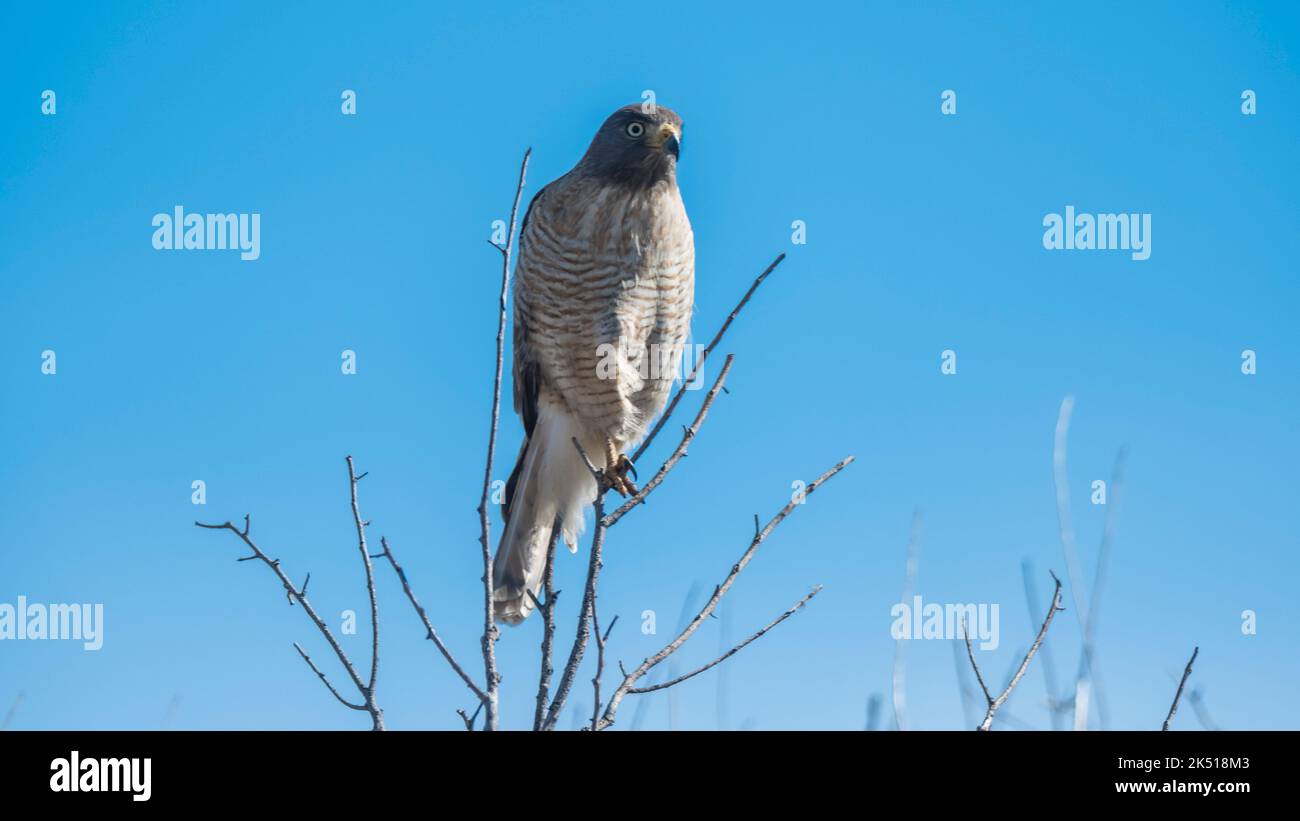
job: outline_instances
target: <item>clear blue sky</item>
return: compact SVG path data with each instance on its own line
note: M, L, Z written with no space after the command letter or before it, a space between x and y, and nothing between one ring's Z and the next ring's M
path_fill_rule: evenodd
M717 652L723 624L737 640L821 582L827 588L806 611L711 673L645 706L641 727L860 728L869 695L890 696L890 607L899 597L911 510L925 513L917 589L928 601L1000 603L1002 646L982 659L997 681L1031 638L1020 561L1064 575L1051 482L1052 432L1062 397L1076 397L1069 475L1081 553L1090 577L1104 514L1087 496L1123 444L1131 455L1098 639L1113 727L1158 727L1192 646L1202 647L1194 677L1216 722L1234 728L1300 727L1300 613L1296 510L1300 349L1296 332L1300 13L1294 3L1106 3L1066 9L1034 4L749 4L743 14L703 3L509 3L484 7L290 4L5 4L0 21L0 601L103 602L106 644L93 654L70 642L0 642L0 715L24 691L14 728L364 728L364 716L341 710L290 647L299 640L341 685L326 646L264 568L237 563L238 542L190 523L253 515L253 533L330 615L366 608L346 500L345 453L364 469L363 511L393 543L435 622L467 665L475 662L481 608L476 513L489 395L500 257L486 243L492 221L506 216L522 150L534 147L527 194L571 167L604 116L651 88L687 122L680 180L697 239L696 335L707 339L758 271L780 251L790 254L722 345L738 356L726 394L672 480L610 535L601 612L621 615L610 656L632 663L666 642L692 586L708 593L791 489L852 452L859 460L784 524L681 658L681 671ZM385 642L379 696L392 728L455 728L469 695L432 651L390 574L380 573ZM1153 256L1043 250L1041 219L1064 209L1152 213ZM261 254L153 251L151 217L179 204L194 210L261 213ZM931 640L907 647L909 714L921 729L962 726L951 643ZM519 727L532 713L538 621L503 637L504 724ZM1046 726L1038 663L1007 709L1034 726ZM1049 639L1062 678L1076 665L1080 629L1071 610ZM583 556L560 555L566 636L579 602ZM506 404L497 476L504 478L522 430ZM659 613L658 637L635 629L645 609ZM1258 351L1258 375L1240 374L1242 349ZM340 114L341 90L357 90L358 115ZM942 350L958 352L958 375L939 374ZM357 351L359 374L340 374L341 350ZM940 115L942 90L958 92L958 115ZM1258 115L1240 113L1242 89L1258 93ZM41 375L42 350L57 351L58 375ZM790 245L793 219L807 221L807 245ZM207 482L207 506L190 504L192 480ZM42 90L57 92L57 115L40 115ZM570 703L591 710L586 673ZM1258 635L1241 634L1244 609L1258 613ZM365 625L345 646L366 656Z

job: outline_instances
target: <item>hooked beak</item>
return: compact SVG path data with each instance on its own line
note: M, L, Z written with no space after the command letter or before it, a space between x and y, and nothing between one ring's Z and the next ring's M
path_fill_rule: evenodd
M680 131L676 126L670 123L665 123L660 126L659 130L648 143L651 147L661 150L675 158L680 156Z

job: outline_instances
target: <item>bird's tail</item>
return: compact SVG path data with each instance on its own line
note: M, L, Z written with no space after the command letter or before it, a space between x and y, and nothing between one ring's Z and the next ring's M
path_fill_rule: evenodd
M560 526L562 539L571 551L576 551L577 540L584 526L583 509L595 500L596 485L571 440L580 434L567 412L543 401L533 431L521 449L506 497L506 525L494 559L493 574L494 615L497 621L515 625L521 622L534 610L533 596L538 595L553 527ZM601 450L584 441L583 446L594 459L600 458Z

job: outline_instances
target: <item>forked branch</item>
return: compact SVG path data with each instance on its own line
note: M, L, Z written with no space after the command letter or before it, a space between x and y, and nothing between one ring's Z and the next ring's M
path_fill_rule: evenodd
M850 455L808 485L801 496L792 500L762 528L757 530L748 547L703 607L677 637L655 654L647 658L635 669L626 673L623 681L612 695L595 729L605 729L613 724L622 699L634 690L639 680L655 667L681 648L706 619L710 617L720 602L752 559L759 547L784 520L809 496L854 460ZM756 638L798 610L804 602L802 601L751 639ZM690 676L678 678L683 681ZM723 654L728 657L734 653Z
M362 709L371 716L373 730L384 730L383 712L374 697L377 674L379 635L372 566L365 545L364 527L356 497L356 486L360 479L354 472L352 460L348 456L347 461L353 510L372 608L372 664L368 679L363 679L324 620L319 616L306 594L307 581L297 588L281 567L280 559L271 559L250 537L251 522L248 514L244 518L244 527L240 529L228 521L220 524L195 523L198 527L215 530L228 530L236 535L252 552L236 561L260 561L272 570L283 586L290 604L297 602L333 650L362 698L362 703L358 705L345 699L296 642L295 647L309 667L340 702L351 709Z
M1055 614L1061 611L1062 584L1053 572L1052 577L1055 584L1053 596L1043 623L1035 639L1018 668L1001 693L995 697L989 691L975 658L965 619L962 620L962 630L969 659L987 703L986 715L977 729L981 731L989 731L996 714L1010 696L1024 675L1032 659L1042 644Z

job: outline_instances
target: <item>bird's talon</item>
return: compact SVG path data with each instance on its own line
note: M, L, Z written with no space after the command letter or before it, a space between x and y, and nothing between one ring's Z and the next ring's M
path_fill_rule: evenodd
M622 495L627 496L631 496L637 494L638 490L632 480L628 478L629 472L633 478L638 478L635 467L631 460L624 454L619 454L617 462L616 473L622 485Z
M612 467L607 467L602 473L604 487L615 491L625 498L636 494L639 490L628 476L629 472L634 478L637 476L634 464L623 454L612 454L608 459Z

